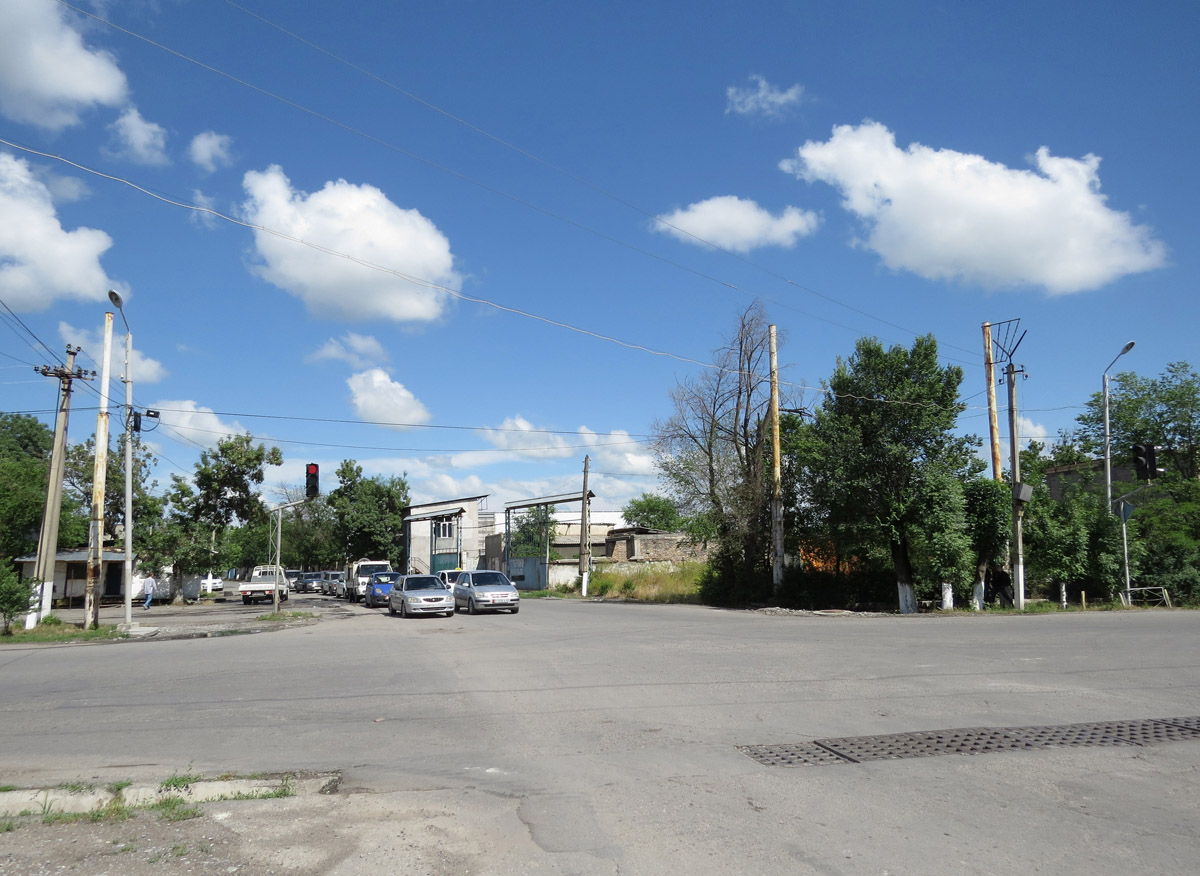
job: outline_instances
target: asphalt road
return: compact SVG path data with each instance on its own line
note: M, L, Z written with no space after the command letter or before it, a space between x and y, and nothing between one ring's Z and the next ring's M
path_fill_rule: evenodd
M256 802L232 813L276 841L263 860L278 872L354 874L380 872L512 874L1063 874L1195 874L1200 860L1200 741L1121 747L1086 747L798 767L764 767L738 746L797 744L823 738L971 727L1007 727L1200 715L1200 612L1158 611L1026 616L872 618L779 616L693 607L526 600L520 614L403 619L317 597L294 595L288 609L330 609L320 623L263 635L51 647L0 647L0 783L47 785L70 780L157 780L176 772L342 771L342 790L331 798Z

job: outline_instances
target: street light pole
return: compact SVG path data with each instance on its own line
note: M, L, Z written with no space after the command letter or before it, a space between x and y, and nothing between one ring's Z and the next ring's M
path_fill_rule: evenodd
M125 436L124 459L125 476L124 493L124 551L125 549L123 579L125 619L126 624L132 624L132 578L133 558L132 541L134 520L132 495L133 483L133 463L132 448L133 430L132 385L130 366L132 339L131 330L123 309L122 297L114 290L109 290L108 297L120 312L126 328L123 382L125 386Z
M1107 513L1112 514L1112 484L1111 465L1110 432L1109 371L1120 357L1129 352L1135 345L1135 341L1129 341L1121 350L1104 371L1102 388L1103 392L1104 459L1105 467L1106 505Z

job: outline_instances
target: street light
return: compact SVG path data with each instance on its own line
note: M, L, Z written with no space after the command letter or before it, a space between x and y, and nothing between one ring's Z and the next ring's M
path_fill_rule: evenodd
M1106 492L1106 507L1109 514L1113 514L1112 503L1112 489L1110 437L1109 402L1109 371L1121 356L1129 352L1135 345L1135 341L1128 341L1107 367L1103 375L1103 415L1104 437L1105 480Z
M133 522L132 483L132 434L133 423L132 400L132 383L130 373L130 363L132 339L131 330L123 309L122 297L114 290L108 290L108 297L121 315L126 328L123 382L125 386L125 405L126 409L124 461L125 469L124 514L125 522L124 545L124 594L125 624L132 624L132 577L133 559L132 544Z

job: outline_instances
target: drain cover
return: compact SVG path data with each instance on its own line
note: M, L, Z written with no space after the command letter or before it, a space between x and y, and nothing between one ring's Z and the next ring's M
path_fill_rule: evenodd
M959 754L968 755L999 751L1040 750L1065 747L1148 746L1169 742L1200 739L1200 716L1190 717L1002 728L965 728L867 736L820 739L800 744L739 746L739 750L766 766L804 766L838 764Z

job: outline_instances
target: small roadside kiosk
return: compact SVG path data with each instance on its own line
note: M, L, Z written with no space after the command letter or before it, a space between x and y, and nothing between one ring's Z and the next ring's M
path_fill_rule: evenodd
M88 549L56 553L52 580L54 601L65 600L68 606L78 599L82 603L86 592ZM124 552L104 550L101 559L101 573L98 589L98 597L103 600L124 599ZM23 580L34 577L37 554L16 558Z

